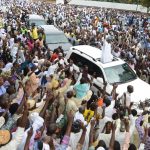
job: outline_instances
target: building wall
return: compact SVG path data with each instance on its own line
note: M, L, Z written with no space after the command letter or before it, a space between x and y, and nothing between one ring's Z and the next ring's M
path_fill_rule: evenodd
M146 13L147 12L147 8L143 7L144 6L138 5L138 6L134 4L128 4L109 2L92 1L84 0L71 0L70 4L76 5L91 6L99 7L110 8L125 10L138 11Z

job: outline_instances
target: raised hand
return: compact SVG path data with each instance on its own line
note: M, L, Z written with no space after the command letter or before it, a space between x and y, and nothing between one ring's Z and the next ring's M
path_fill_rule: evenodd
M113 89L116 89L118 86L118 84L116 83L113 84Z
M113 123L112 126L112 132L115 132L116 128L116 123Z

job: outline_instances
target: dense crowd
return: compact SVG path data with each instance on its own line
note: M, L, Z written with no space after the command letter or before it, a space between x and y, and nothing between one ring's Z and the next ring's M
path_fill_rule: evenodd
M31 3L26 1L20 3L16 1L6 1L8 8L7 12L0 12L0 150L94 150L150 150L150 113L148 110L148 104L144 102L140 104L143 111L140 115L137 115L137 110L131 108L133 104L130 100L131 96L134 91L134 87L129 85L126 92L119 98L116 92L117 84L113 84L111 95L106 94L107 83L104 82L104 87L96 95L91 89L93 82L93 78L88 76L88 66L84 66L80 72L75 72L74 67L73 60L66 60L63 48L59 47L53 51L49 49L45 42L45 33L33 24L31 28L27 26L26 19L27 14L37 13L41 15L46 19L48 24L53 24L63 30L72 45L90 45L102 49L104 36L110 41L113 55L125 60L141 79L150 84L150 21L147 14L102 8L67 5L60 5L38 2Z

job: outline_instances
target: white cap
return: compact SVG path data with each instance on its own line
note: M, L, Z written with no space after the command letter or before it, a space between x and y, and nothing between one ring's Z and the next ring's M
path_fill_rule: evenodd
M106 150L102 147L100 147L96 150Z

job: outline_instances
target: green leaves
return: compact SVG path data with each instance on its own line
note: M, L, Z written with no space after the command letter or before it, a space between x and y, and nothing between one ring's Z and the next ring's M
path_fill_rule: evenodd
M149 12L150 10L149 11L150 5L150 0L141 0L140 3L142 6L147 7L147 12Z

